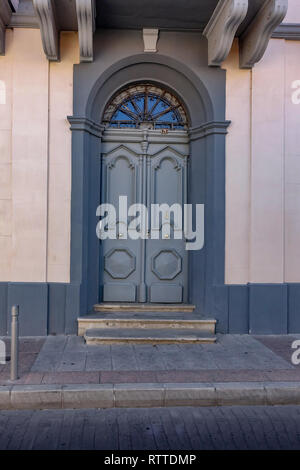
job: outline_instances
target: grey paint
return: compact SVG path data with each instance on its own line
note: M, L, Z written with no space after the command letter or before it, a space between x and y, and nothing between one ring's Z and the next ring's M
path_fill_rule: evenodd
M280 25L274 30L274 31L272 35L273 38L277 38L289 40L300 40L300 24L284 23Z
M286 284L272 285L261 285L249 284L249 332L253 334L267 334L272 332L274 334L284 334L288 332L288 289Z
M288 324L289 332L300 332L300 284L288 284Z
M48 334L65 334L65 322L66 300L66 290L67 288L65 284L58 284L49 284L48 297L48 317L47 321L48 325Z
M47 315L44 313L48 311L48 287L46 283L8 283L7 304L7 330L10 331L11 316L10 316L12 305L20 305L20 314L19 319L20 335L24 336L47 335L48 330L47 325Z
M187 133L182 131L171 132L166 136L162 135L161 130L152 130L146 131L127 129L111 129L104 132L102 147L102 202L118 205L119 195L126 195L128 207L136 203L144 204L150 210L152 204L170 204L179 203L182 207L187 201L187 165L189 149ZM185 249L185 241L181 239L163 238L160 227L159 240L147 239L133 240L129 237L125 239L122 226L117 223L117 240L106 239L102 241L104 263L103 284L103 301L160 302L172 303L187 301L187 271L188 253ZM171 214L169 220L163 219L160 224L173 225ZM149 212L149 232L153 229ZM128 286L127 290L122 288L122 284ZM118 292L121 288L123 297Z
M218 319L217 331L221 333L243 334L249 332L253 334L291 334L300 332L300 283L298 284L280 284L232 285L225 285L213 288L212 310L210 314L199 308L199 315ZM24 283L11 285L7 283L0 283L0 335L8 335L10 320L10 307L15 304L20 304L21 335L68 334L77 334L77 319L79 315L80 293L80 286L75 284L52 284L42 283L37 285ZM197 300L203 297L194 297L198 302L198 306L202 304ZM8 303L8 291L10 292Z
M8 288L7 283L0 283L0 335L6 335L7 333L7 313L6 315L7 309L7 292Z
M229 292L228 297L228 331L233 334L238 334L249 333L249 291L248 286L233 285L228 287Z
M150 0L126 0L97 0L97 23L98 27L113 28L128 28L135 29L145 27L164 29L197 29L202 31L208 22L219 0L190 0L183 4L181 0ZM245 29L263 4L265 0L250 0L247 14L245 19L238 30L238 35Z
M141 29L144 27L181 30L192 29L202 31L208 22L219 0L190 0L184 4L179 0L150 0L125 0L96 0L97 10L97 14L96 19L98 28L135 29ZM54 0L58 26L59 30L66 31L76 31L78 28L76 12L75 0ZM13 15L12 22L22 25L22 16L24 17L23 24L27 26L25 17L29 20L29 24L37 26L31 0L20 0L20 2L17 13ZM265 0L250 0L247 16L237 32L237 36L247 27Z
M208 22L219 0L190 0L183 5L181 0L151 0L125 0L96 0L97 10L97 14L96 19L98 28L134 29L151 28L184 30L191 29L202 31ZM54 0L58 26L61 31L75 31L78 29L76 12L75 0ZM21 16L30 18L33 25L34 11L31 0L20 0L18 11L12 16L18 18L17 22L21 23ZM247 16L238 31L238 35L245 29L259 9L264 0L250 0Z

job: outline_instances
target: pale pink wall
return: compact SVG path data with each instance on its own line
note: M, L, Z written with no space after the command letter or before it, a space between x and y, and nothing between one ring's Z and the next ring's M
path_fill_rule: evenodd
M248 282L249 266L249 231L250 181L249 177L250 163L250 124L251 98L251 72L247 70L241 70L239 66L238 41L235 39L232 50L223 66L227 69L226 84L227 105L226 110L226 119L232 120L226 140L226 257L226 283L244 283Z
M77 33L62 33L61 42L62 63L50 64L44 54L39 29L21 29L7 30L6 56L0 57L0 258L0 281L31 282L68 282L70 266L70 204L71 182L71 134L66 117L72 113L73 81L73 64L78 62L78 48ZM1 81L5 82L6 98L4 105L1 91Z
M48 237L47 278L48 282L68 282L70 278L70 215L71 193L71 145L70 126L66 117L73 114L73 64L79 62L79 51L77 43L77 33L73 32L61 33L61 62L50 64L50 85L49 130L49 196L48 219Z
M15 29L13 33L12 53L13 57L12 100L12 189L12 260L11 281L46 281L47 225L48 149L48 107L49 65L42 48L39 29Z
M251 219L250 234L250 264L249 281L263 283L280 283L284 281L284 149L284 77L285 73L284 54L285 40L275 40L270 42L269 46L262 61L255 66L252 72L252 136L251 141L252 145L251 152L251 204L250 215Z
M286 23L300 23L300 0L288 0L288 10L283 22Z
M292 86L294 81L299 80L300 85L300 60L294 60L300 56L300 43L297 41L287 41L285 47L285 147L285 245L285 278L286 282L300 282L300 104L293 103L292 96L295 90Z
M11 219L12 205L11 176L11 140L12 118L12 31L8 30L6 36L6 50L7 52L5 56L0 56L0 76L1 88L0 113L0 281L7 281L11 276L12 233Z
M267 283L300 282L300 250L299 246L300 234L300 105L292 104L292 82L300 79L300 65L296 58L300 56L300 42L280 39L272 39L263 58L248 75L243 75L237 66L238 52L235 47L223 67L227 69L227 118L233 121L227 138L226 173L226 275L226 283ZM249 111L247 88L251 99L251 106ZM248 251L248 266L246 255Z

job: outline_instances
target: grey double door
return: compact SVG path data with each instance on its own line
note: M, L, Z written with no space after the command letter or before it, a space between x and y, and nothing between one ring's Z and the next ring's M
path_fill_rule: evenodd
M112 129L105 132L102 145L102 203L110 203L116 210L115 228L110 222L109 230L116 233L116 239L107 238L101 241L101 273L103 296L103 301L122 302L178 303L187 301L187 254L180 226L183 219L174 216L173 212L164 209L159 214L159 223L155 225L153 217L156 205L166 204L171 207L174 203L183 208L186 202L187 184L188 136L184 131L173 131L166 134L159 130L122 130ZM120 196L127 196L127 208L135 204L143 204L147 210L136 229L145 233L137 239L132 239L131 224L135 217L127 214L127 221L119 217L119 208ZM138 210L135 215L141 215Z

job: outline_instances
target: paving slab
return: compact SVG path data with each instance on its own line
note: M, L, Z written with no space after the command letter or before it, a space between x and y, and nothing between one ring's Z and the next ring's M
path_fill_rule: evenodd
M84 387L79 385L65 385L62 390L62 407L67 409L94 408L114 408L114 394L113 385L109 384L105 384L97 385L86 384Z
M218 406L240 406L249 404L254 405L267 405L267 400L266 391L263 383L256 382L248 383L236 382L238 383L220 383L216 384L216 401Z
M300 386L299 382L278 382L276 383L267 383L264 385L266 393L267 404L286 405L300 405Z
M111 346L109 345L103 345L96 348L92 347L92 350L88 350L87 352L85 369L87 371L112 370L113 368Z
M86 372L88 371L80 372L76 372L66 371L68 372L45 373L42 377L42 383L45 384L62 384L60 385L67 384L99 384L100 380L100 372Z
M59 351L59 352L52 351L50 352L42 350L38 356L37 357L31 369L32 372L49 372L56 371L61 361L63 356L63 352Z
M0 386L0 410L4 410L12 408L11 407L11 400L10 395L11 391L11 387L7 386Z
M171 406L169 407L178 406L216 406L216 402L217 398L215 388L213 384L193 384L195 383L176 384L170 383L172 384L166 384L165 389L165 393L164 406Z
M70 371L76 371L81 372L85 370L87 352L69 351L68 352L64 351L61 357L60 363L57 367L57 371L59 372Z
M151 384L116 384L114 388L115 392L115 406L118 407L132 408L139 407L160 407L164 406L164 402L165 390L163 385L155 383Z
M54 409L61 408L62 404L62 392L60 387L55 385L16 385L12 387L10 394L11 400L10 408L15 409Z

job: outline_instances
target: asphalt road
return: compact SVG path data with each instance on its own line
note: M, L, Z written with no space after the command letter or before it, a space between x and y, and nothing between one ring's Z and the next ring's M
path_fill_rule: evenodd
M0 449L34 449L47 450L51 449L146 450L206 450L265 449L300 449L300 406L263 406L257 407L173 408L139 409L75 410L17 411L0 411Z

